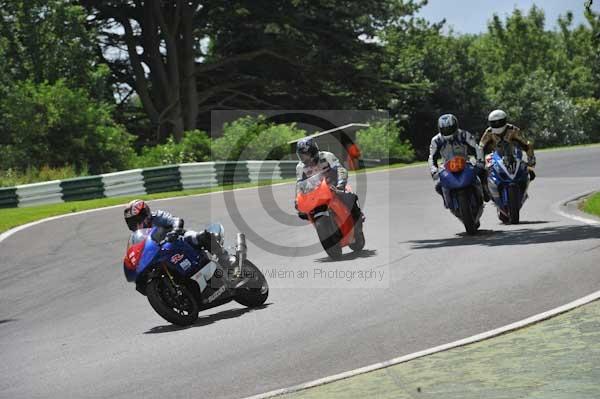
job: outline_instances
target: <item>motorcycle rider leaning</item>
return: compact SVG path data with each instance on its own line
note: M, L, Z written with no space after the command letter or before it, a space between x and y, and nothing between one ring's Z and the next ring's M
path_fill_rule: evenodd
M517 143L522 150L526 151L530 181L534 180L536 175L533 169L536 164L536 160L532 143L523 138L518 127L507 123L507 114L502 110L498 109L491 112L488 117L489 126L484 132L480 141L479 146L484 154L493 152L501 141L506 141L510 143Z
M124 210L124 218L129 230L134 231L145 228L158 227L167 230L166 237L167 240L174 240L183 235L185 242L197 249L203 254L202 250L206 250L217 256L220 263L224 266L230 266L231 262L229 258L229 254L223 248L214 235L205 230L198 232L190 230L184 230L184 220L174 216L167 212L162 210L151 211L147 203L142 200L137 199L128 203ZM206 254L200 262L202 267L211 261Z
M359 206L357 195L346 190L348 178L348 172L341 164L339 160L333 153L325 151L319 151L318 145L314 139L309 136L298 141L296 151L299 161L296 167L297 181L299 182L308 178L318 173L325 173L329 182L336 188L337 194L345 204L347 204L354 219L359 223L364 222L364 216ZM307 220L309 216L304 213L298 211L298 216L302 219ZM297 210L297 202L295 206Z
M439 175L440 169L438 165L438 160L442 158L447 161L456 156L461 156L468 160L469 151L469 147L475 152L477 163L474 169L482 183L484 201L489 202L490 196L487 187L487 173L484 166L484 159L482 150L471 133L465 130L459 128L458 119L452 114L443 114L438 120L438 134L431 139L430 150L428 161L431 175L435 182L436 180L435 189L438 194L443 195Z

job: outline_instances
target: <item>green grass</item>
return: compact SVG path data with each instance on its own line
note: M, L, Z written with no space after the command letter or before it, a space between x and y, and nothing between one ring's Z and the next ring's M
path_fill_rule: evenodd
M266 181L258 183L247 183L193 190L168 192L144 195L117 197L96 199L90 200L51 204L20 208L10 208L0 209L0 233L14 227L35 221L54 216L88 210L124 204L133 199L139 198L148 200L186 196L221 191L225 191L237 188L242 188L255 187L272 184L287 183L293 182L295 179L274 180L273 182ZM402 164L386 165L370 168L367 173L383 170L403 168L409 166L417 166L426 164L424 163L414 163L412 164Z
M17 226L31 222L54 216L87 210L106 207L123 204L134 199L139 198L146 200L177 197L202 194L219 191L227 191L237 188L256 187L271 184L269 181L257 183L245 183L193 190L167 192L143 195L103 198L98 199L51 204L20 208L10 208L0 209L0 233ZM276 180L274 183L290 182L295 179Z
M586 148L591 147L599 147L600 143L578 144L580 145L562 146L552 147L537 149L535 149L535 142L534 145L534 150L537 152L543 152L562 151L572 149Z
M585 212L598 216L600 216L600 191L584 200L582 207Z
M580 398L600 398L600 368L597 363L600 350L600 300L586 305L525 328L476 343L452 349L317 387L278 397L282 399L351 399L355 398L402 399L495 399L518 398L538 399L543 398L563 399ZM394 354L386 353L385 357L391 358Z

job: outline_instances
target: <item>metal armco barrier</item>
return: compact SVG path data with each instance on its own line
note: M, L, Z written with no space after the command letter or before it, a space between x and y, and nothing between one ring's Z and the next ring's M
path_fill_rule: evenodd
M93 176L45 182L6 188L0 188L0 208L22 207L107 197L129 196L153 193L212 187L237 183L263 182L296 177L295 168L298 161L240 161L238 162L212 162L190 163L124 171Z

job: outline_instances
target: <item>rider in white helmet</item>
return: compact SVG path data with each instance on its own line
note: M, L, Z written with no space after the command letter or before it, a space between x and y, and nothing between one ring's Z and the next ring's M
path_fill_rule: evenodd
M498 109L491 112L488 117L489 126L484 132L481 138L479 145L484 153L488 153L493 152L500 141L504 140L511 143L517 143L522 150L526 151L527 155L527 160L529 167L530 180L533 181L535 178L535 173L533 169L536 164L536 160L533 148L533 144L521 136L519 127L507 123L507 114L502 110Z

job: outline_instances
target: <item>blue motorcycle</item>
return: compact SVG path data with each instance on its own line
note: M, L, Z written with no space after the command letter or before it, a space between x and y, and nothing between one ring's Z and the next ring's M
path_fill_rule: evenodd
M199 311L222 305L233 300L245 306L254 307L262 305L268 297L269 288L266 279L260 270L246 258L246 247L244 234L238 234L235 255L231 256L231 264L226 266L219 263L217 257L203 251L194 248L184 241L182 237L169 237L164 229L154 227L135 231L131 234L124 259L124 271L127 281L136 283L136 290L147 297L152 308L164 319L176 325L185 326L193 324L197 320ZM223 226L219 224L212 224L207 229L222 246L223 243Z
M480 225L479 221L483 212L484 207L482 186L474 166L463 157L456 156L450 160L445 162L444 167L440 172L439 175L445 207L451 211L464 224L466 231L469 235L475 234Z
M488 186L493 201L497 208L497 213L500 220L506 224L518 224L520 219L520 210L524 203L528 197L527 192L530 181L528 167L527 163L523 161L523 156L522 151L519 146L514 144L502 141L488 159L489 169Z

